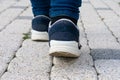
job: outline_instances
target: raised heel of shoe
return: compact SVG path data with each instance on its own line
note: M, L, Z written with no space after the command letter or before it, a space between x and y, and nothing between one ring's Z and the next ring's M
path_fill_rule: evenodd
M49 40L48 36L48 32L40 32L33 30L31 30L31 38L33 41L37 40L48 41Z
M51 46L49 52L50 55L53 56L67 57L79 57L80 55L80 51L78 47L78 43L75 41L61 41L51 40L50 43Z

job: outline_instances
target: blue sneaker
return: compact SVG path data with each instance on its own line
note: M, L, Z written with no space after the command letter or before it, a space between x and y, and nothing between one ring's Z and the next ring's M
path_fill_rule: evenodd
M68 19L60 19L57 21L49 27L49 32L48 30L49 36L49 41L50 47L49 54L52 56L69 57L79 57L80 55L79 39L79 31L78 27L70 20Z
M48 28L50 20L50 18L49 17L42 15L38 15L40 16L37 16L32 20L32 24L31 37L32 40L49 40L48 35Z

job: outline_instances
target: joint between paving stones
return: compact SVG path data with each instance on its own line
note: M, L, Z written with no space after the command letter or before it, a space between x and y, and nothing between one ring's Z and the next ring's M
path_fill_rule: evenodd
M1 29L0 28L0 32L4 31L7 27L9 25L17 19L23 12L27 10L30 6L27 6L27 7L22 10L24 11L22 11L17 15L19 16L17 16L7 24Z
M92 66L95 70L97 76L97 80L99 80L99 77L98 79L99 74L95 66L95 63L93 58L91 54L91 50L92 50L89 45L89 41L87 37L86 29L85 29L83 21L81 20L83 31L85 33L85 37L87 41L87 45L90 50L90 53L89 53L93 60L93 66Z
M17 3L14 3L8 7L7 8L2 10L1 12L0 10L0 14L4 12L12 6L16 4Z
M52 57L52 63L49 74L49 80L51 80L51 75L52 69L54 65L53 60L54 57Z
M21 49L22 46L24 41L26 40L22 39L24 40L22 41L20 46L18 48L14 53L14 56L12 58L7 64L8 65L6 69L0 77L1 78L7 71L8 73L8 67L11 62L15 57L16 59L16 53L17 53L19 49Z
M119 17L120 15L115 12L109 5L102 0L101 1L107 6Z
M120 45L120 43L118 37L117 38L109 27L104 21L103 19L95 9L93 4L90 2L92 6L101 20L110 32L115 39L118 44ZM107 4L106 3L106 5L107 5Z

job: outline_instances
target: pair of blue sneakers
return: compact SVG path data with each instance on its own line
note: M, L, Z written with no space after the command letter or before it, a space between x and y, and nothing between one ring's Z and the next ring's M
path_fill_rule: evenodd
M32 21L31 39L34 40L42 40L44 41L48 40L50 45L49 54L52 56L70 57L79 57L80 55L79 39L79 30L77 26L70 20L69 19L65 19L65 18L57 20L56 22L51 25L50 22L50 18L46 16L42 15L38 16L36 16Z

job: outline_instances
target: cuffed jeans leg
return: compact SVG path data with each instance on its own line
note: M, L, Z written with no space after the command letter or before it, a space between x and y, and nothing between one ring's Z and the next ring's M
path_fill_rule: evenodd
M32 9L34 16L41 15L45 15L49 16L50 2L50 0L30 0L32 5Z
M51 5L50 12L50 17L54 17L62 15L60 16L68 16L73 18L77 20L78 20L79 16L79 8L81 5L81 0L51 0L51 4L49 5Z

